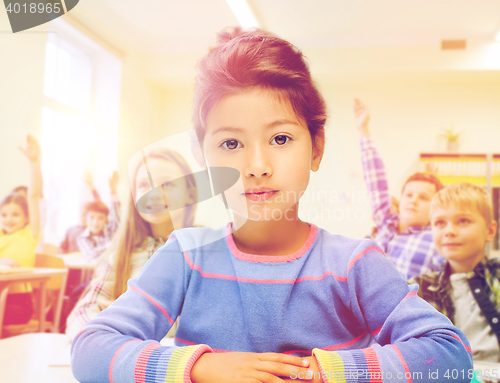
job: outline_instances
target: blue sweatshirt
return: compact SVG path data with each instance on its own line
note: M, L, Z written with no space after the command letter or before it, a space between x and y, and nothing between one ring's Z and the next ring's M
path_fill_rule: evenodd
M190 369L203 352L234 351L287 353L302 356L315 355L325 382L332 382L341 375L346 382L384 382L469 381L468 373L472 368L472 355L467 339L447 318L417 296L416 285L408 286L378 246L372 240L359 240L331 234L312 225L308 239L298 252L282 256L253 255L240 252L236 247L229 226L216 230L205 228L192 228L175 231L164 246L147 262L138 277L130 280L127 292L90 322L75 339L72 348L72 366L75 377L82 382L190 382ZM174 347L164 347L158 343L180 315ZM461 372L454 381L454 369Z

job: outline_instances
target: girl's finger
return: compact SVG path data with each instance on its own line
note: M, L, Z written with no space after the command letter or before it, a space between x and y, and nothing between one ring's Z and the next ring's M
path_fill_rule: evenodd
M269 361L280 362L297 366L304 367L309 367L309 362L307 359L291 355L279 353L259 353L259 359L263 361Z
M258 382L265 383L284 383L284 380L273 374L268 372L256 371L253 374L253 378L255 378Z

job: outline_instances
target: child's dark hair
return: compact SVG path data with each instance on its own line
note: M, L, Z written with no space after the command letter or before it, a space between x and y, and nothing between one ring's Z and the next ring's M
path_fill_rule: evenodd
M83 217L86 217L89 212L94 212L101 213L108 217L110 211L106 204L105 204L101 201L93 201L95 202L90 202L84 205L83 210Z
M324 138L324 127L326 120L326 108L324 100L312 80L308 66L301 52L294 46L288 42L270 33L257 29L245 32L238 28L228 28L218 33L217 44L199 63L196 80L193 110L193 122L199 141L203 143L208 115L213 107L224 97L254 87L259 87L274 91L278 97L290 103L295 113L306 121L315 149L323 150Z
M29 212L28 208L27 199L22 194L18 193L12 193L8 195L0 202L0 208L8 204L13 203L17 204L22 210L28 221L29 221Z
M434 185L437 193L438 192L444 187L440 180L434 174L428 173L421 173L417 172L410 176L405 182L402 189L402 193L404 193L405 186L410 182L415 181L420 181L427 182Z

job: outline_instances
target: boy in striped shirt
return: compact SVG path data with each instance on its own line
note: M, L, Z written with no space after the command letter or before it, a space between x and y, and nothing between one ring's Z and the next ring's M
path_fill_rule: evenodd
M392 207L392 200L389 190L385 167L376 149L368 127L370 117L368 109L359 99L355 99L354 108L356 124L361 137L361 152L364 177L369 192L373 216L377 229L377 235L375 240L388 256L405 279L438 270L444 258L438 254L433 244L429 221L430 202L435 193L442 189L443 185L435 175L427 173L415 173L407 179L403 187L398 212Z

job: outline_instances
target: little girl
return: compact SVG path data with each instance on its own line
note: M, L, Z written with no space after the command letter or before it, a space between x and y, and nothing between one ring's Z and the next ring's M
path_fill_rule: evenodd
M32 135L27 135L27 149L20 148L30 163L30 182L26 197L20 193L14 193L7 196L0 204L0 265L15 267L35 267L35 250L40 237L39 200L42 194L41 187L40 148L36 139ZM5 310L3 324L23 324L29 321L33 313L32 290L30 284L18 283L10 285Z
M145 163L136 166L133 182L135 186L133 192L134 196L130 200L127 219L121 226L120 230L96 271L96 275L67 319L66 333L73 339L90 320L96 317L99 312L106 308L126 290L128 279L136 277L146 262L159 247L163 245L168 237L175 227L193 227L196 205L189 205L180 216L176 210L168 214L146 214L147 206L139 213L133 201L150 189L149 179L145 170ZM171 150L159 150L146 155L149 171L153 174L163 174L167 171L169 179L177 179L185 176L183 183L176 185L178 197L176 202L183 205L194 203L197 193L195 180L189 166L181 155ZM168 195L173 196L172 189Z
M208 167L231 167L239 170L245 193L234 193L231 188L225 196L234 214L234 222L217 230L206 228L191 228L173 232L165 245L157 251L138 276L130 281L127 292L86 326L74 341L72 349L72 370L78 381L233 383L312 381L428 381L429 371L465 370L456 381L469 381L467 373L472 366L470 350L465 336L445 318L416 295L416 288L410 288L372 240L358 240L331 234L298 218L298 201L308 185L310 171L318 171L324 146L325 104L314 84L301 52L291 44L271 34L259 30L243 33L237 30L220 33L217 45L199 64L194 101L193 119ZM180 315L174 347L161 346L159 342ZM240 215L232 207L241 205L244 201L248 210Z

